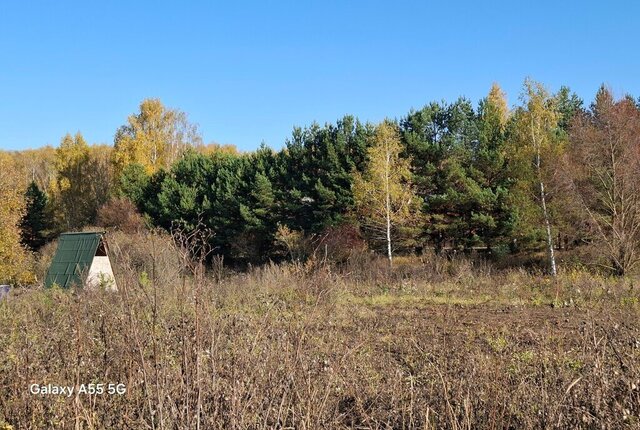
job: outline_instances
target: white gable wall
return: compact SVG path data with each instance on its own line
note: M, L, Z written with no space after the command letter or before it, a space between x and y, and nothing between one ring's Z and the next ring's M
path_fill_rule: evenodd
M89 287L98 287L102 284L109 290L116 290L117 288L111 264L108 256L95 256L90 267L86 280L86 285Z

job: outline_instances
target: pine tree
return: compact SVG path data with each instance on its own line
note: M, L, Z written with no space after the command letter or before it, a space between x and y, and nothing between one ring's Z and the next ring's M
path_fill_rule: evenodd
M125 167L120 176L117 190L119 194L126 197L134 203L135 203L140 210L144 205L144 193L149 183L150 179L142 165L137 163L131 163Z
M471 247L481 242L481 231L492 228L491 219L485 215L493 205L491 191L479 183L478 173L474 163L474 153L477 149L479 136L477 116L470 102L465 99L460 99L451 105L431 103L419 111L411 112L402 123L403 138L407 153L413 161L412 166L417 192L424 202L423 211L428 218L425 228L425 236L433 242L437 252L449 243L454 246Z
M275 180L277 188L286 190L286 195L282 196L284 223L295 230L302 230L308 234L319 232L328 227L342 222L345 215L353 209L354 201L352 191L352 170L362 171L366 160L367 143L372 133L372 128L359 122L350 116L346 116L335 125L327 124L323 127L313 124L305 129L295 128L291 138L287 143L285 150L278 154L276 163L279 167Z
M576 94L571 92L570 88L566 86L562 86L554 96L555 102L559 116L558 123L559 129L566 133L568 131L573 118L583 110L583 100Z
M475 212L476 220L475 224L476 232L484 245L490 247L500 242L505 243L509 240L516 223L516 211L511 197L513 185L513 181L509 174L509 160L507 150L507 128L510 116L505 95L498 84L494 83L487 97L481 101L478 111L478 143L473 152L472 161L469 172L479 186L475 201L480 203L476 205Z

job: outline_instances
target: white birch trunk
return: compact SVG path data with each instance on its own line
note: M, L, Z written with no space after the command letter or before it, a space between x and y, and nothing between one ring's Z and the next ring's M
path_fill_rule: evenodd
M386 159L385 180L386 214L386 230L387 250L387 254L390 266L392 266L392 255L391 232L391 213L390 190L389 184L390 168L390 155L389 150L387 150Z
M551 227L548 213L546 205L546 198L545 194L544 183L540 181L541 202L547 237L547 246L549 255L551 275L555 277L557 274L557 270L554 250L551 231Z
M535 161L536 171L538 178L540 190L540 198L547 238L547 249L549 258L550 272L554 278L557 274L557 269L556 265L550 221L546 203L546 194L543 179L542 181L541 162L541 143L537 141L535 131L533 115L531 121L531 132L532 142L536 151L536 157Z
M550 269L551 275L555 277L557 274L557 269L556 265L550 221L546 203L546 194L543 179L542 181L540 150L538 146L536 156L536 167L539 181L541 205L542 208L547 238L547 247L549 258Z

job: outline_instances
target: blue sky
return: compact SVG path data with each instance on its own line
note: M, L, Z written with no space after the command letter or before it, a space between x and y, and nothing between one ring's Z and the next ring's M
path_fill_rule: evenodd
M273 147L280 147L295 125L332 122L346 113L371 121L400 116L433 100L452 100L462 95L476 102L487 93L492 82L498 81L508 94L510 104L515 104L524 78L530 76L555 90L564 83L590 101L601 82L609 85L615 93L640 95L640 7L637 2L609 1L500 2L362 1L215 2L107 1L98 2L38 1L0 2L0 148L13 150L58 143L64 133L81 131L91 143L112 143L114 133L145 97L159 97L166 105L185 111L199 127L205 142L231 143L244 150L254 149L263 141Z

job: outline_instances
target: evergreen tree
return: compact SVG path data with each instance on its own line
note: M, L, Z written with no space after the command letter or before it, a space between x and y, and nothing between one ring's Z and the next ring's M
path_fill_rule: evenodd
M144 194L150 180L150 176L147 175L144 166L138 163L131 163L124 168L119 178L119 193L129 199L140 208L144 205Z
M287 142L285 150L279 154L277 163L281 166L280 175L277 179L277 184L288 192L282 199L284 203L283 212L285 223L295 230L302 230L308 233L318 232L329 226L339 224L347 213L353 209L354 201L351 187L353 170L362 171L366 162L366 152L368 139L373 133L371 126L364 125L350 116L346 116L335 125L326 124L323 128L316 124L304 129L295 128L291 139Z
M576 115L583 111L583 100L576 94L571 92L570 88L566 86L562 86L554 96L556 108L559 114L558 125L559 129L566 133L568 133L571 122Z
M246 161L241 172L240 190L240 220L242 232L235 242L235 258L241 258L247 262L266 262L272 253L277 224L280 214L280 208L279 195L274 188L272 181L275 174L275 155L272 150L263 145L255 153L245 157Z
M492 246L507 242L515 223L515 211L511 198L511 189L513 184L508 167L509 161L506 150L506 143L508 132L509 112L504 94L498 85L494 84L486 98L481 101L477 113L468 100L460 99L452 104L432 103L420 110L411 112L401 123L403 140L406 152L413 160L412 169L418 194L424 201L423 213L428 217L422 239L434 243L437 252L445 246L459 247L467 249L476 246Z
M477 206L475 215L476 227L476 233L484 245L490 247L500 242L504 243L508 242L516 222L516 212L511 195L514 182L509 173L509 155L507 149L508 124L510 116L505 95L497 84L494 84L487 97L480 102L478 113L478 121L479 137L477 146L474 151L470 172L478 185L478 194L474 200L482 203Z
M454 246L469 247L481 243L481 229L494 227L486 213L492 202L491 192L480 184L473 166L474 156L479 140L479 134L477 117L470 102L465 99L460 99L451 105L431 103L419 111L411 112L402 123L403 137L407 153L413 161L413 171L418 194L424 201L424 212L428 218L424 235L428 239L440 250L447 244Z
M48 200L46 194L32 181L29 185L25 194L26 208L20 224L21 234L21 242L27 247L33 251L38 250L46 241L48 231L50 227L49 218L47 211Z
M177 223L188 230L194 228L201 222L213 231L212 245L214 253L233 258L234 254L233 245L245 228L240 214L242 173L246 162L243 156L218 153L208 156L189 151L167 173L152 178L148 188L155 188L155 192L146 191L145 196L157 195L146 203L146 207L155 213L154 217L160 226L170 229Z

